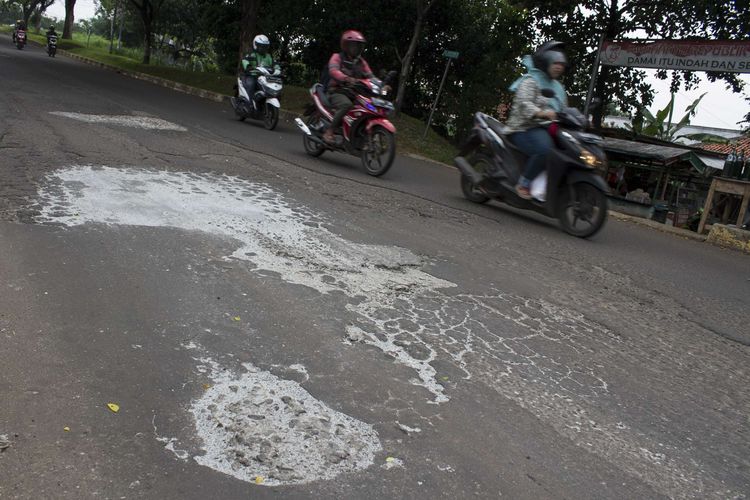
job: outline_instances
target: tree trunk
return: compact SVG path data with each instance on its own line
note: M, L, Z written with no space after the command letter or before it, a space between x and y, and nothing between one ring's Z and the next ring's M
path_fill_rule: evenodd
M144 53L142 63L145 64L150 64L152 45L152 28L154 16L154 6L152 2L154 0L142 0L140 3L136 0L129 0L139 11L144 28Z
M65 0L65 6L66 14L62 38L65 39L72 39L72 36L74 24L74 9L76 0Z
M241 18L241 31L239 53L239 60L240 62L245 53L249 52L252 47L252 42L253 38L257 33L257 24L261 0L241 0L242 13Z
M31 17L39 2L35 1L27 4L22 4L22 8L23 20L27 30L29 29L29 22Z
M412 35L408 49L401 61L401 71L399 77L399 82L395 104L396 114L400 113L405 94L405 90L409 80L414 58L421 38L425 17L435 0L431 0L425 4L422 0L417 0L417 15L414 26Z
M125 12L121 12L120 15L119 25L118 32L118 36L117 51L121 50L122 46L122 35L124 27L125 16Z
M144 18L144 28L145 34L144 45L144 49L143 64L150 64L151 53L152 47L152 32L151 19Z
M34 11L32 17L34 21L34 23L35 33L39 34L41 30L42 18L41 6L38 6Z
M110 41L109 52L111 55L114 51L114 42L115 28L115 24L118 14L119 0L115 0L114 10L110 22Z
M601 129L604 114L610 101L607 97L607 93L606 90L609 83L609 78L611 74L611 66L602 65L597 80L594 95L598 97L601 103L599 106L592 110L592 126L597 130Z
M593 110L592 117L592 126L597 130L601 129L604 114L610 101L609 96L610 93L606 92L612 72L612 66L602 65L596 83L594 95L598 97L601 103L599 107ZM611 0L608 16L608 21L605 30L605 39L611 40L619 34L619 4L618 0Z

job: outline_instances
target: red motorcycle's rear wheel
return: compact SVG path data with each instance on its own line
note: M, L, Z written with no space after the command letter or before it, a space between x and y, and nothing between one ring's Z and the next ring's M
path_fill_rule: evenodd
M311 139L307 134L303 134L303 143L306 153L314 157L318 157L324 153L326 149L324 145ZM317 112L312 114L306 118L305 122L308 127L317 122L320 118Z

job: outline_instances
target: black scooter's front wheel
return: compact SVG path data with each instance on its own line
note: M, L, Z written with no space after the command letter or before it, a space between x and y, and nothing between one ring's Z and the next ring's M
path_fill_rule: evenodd
M460 179L462 192L466 199L474 203L482 204L487 202L491 199L480 191L474 182L467 175L462 174ZM488 156L482 153L476 153L472 159L471 164L474 169L479 173L482 174L490 168L491 160Z
M606 195L599 189L593 185L585 182L579 182L569 186L564 186L560 201L559 219L563 230L567 233L580 238L588 238L597 233L603 226L607 220L608 202Z

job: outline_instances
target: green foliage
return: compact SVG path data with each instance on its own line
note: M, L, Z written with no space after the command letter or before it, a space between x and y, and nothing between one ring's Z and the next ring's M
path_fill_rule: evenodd
M690 140L702 142L723 143L728 142L725 138L712 134L680 134L680 131L689 125L696 112L698 105L706 94L704 93L689 105L685 110L684 116L675 124L672 120L675 105L673 93L668 104L662 109L657 111L655 116L644 106L639 106L636 116L630 124L624 126L636 135L647 136L674 143L677 139L684 138Z

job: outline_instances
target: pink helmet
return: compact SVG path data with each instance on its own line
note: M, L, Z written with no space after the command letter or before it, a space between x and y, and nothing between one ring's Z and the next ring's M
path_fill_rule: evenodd
M355 43L360 44L363 48L366 41L365 37L359 31L353 30L347 30L342 34L341 41L341 49L345 51L346 47L350 43Z

